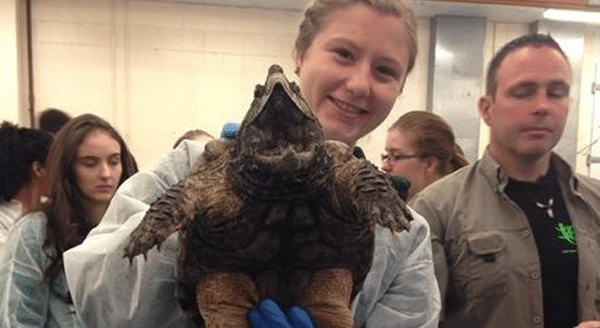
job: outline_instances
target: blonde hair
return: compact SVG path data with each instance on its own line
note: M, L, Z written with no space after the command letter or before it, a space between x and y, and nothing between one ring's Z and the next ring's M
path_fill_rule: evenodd
M461 148L455 142L455 137L451 127L443 118L431 112L423 111L412 111L403 115L390 127L388 131L399 130L412 145L416 149L416 153L423 157L434 156L440 160L440 165L438 169L438 173L443 176L453 172L458 169L468 164L468 162Z
M299 26L299 32L295 42L294 52L294 56L298 56L303 57L319 32L327 25L329 16L336 10L355 4L365 4L383 13L395 15L402 19L408 31L410 41L409 48L410 54L406 74L410 73L415 63L417 52L417 44L416 21L413 9L407 1L411 0L312 0L307 7L304 13L304 17Z

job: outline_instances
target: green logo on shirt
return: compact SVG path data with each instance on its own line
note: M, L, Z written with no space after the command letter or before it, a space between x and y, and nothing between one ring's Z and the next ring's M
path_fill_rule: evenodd
M576 245L576 240L575 231L571 225L567 225L562 223L558 223L555 227L557 231L558 238L562 240L569 245L572 249L563 250L563 254L569 254L577 252Z

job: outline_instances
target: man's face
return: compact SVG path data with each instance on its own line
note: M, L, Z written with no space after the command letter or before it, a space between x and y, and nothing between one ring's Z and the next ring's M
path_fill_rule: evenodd
M479 102L479 108L485 122L490 128L490 151L497 156L509 156L513 158L524 158L535 159L547 155L558 142L564 129L569 108L570 68L565 58L555 49L548 47L526 47L517 50L505 57L497 72L497 87L494 97L487 95L482 97Z

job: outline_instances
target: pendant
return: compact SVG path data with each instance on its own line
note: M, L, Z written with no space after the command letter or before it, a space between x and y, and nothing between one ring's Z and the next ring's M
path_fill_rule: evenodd
M554 219L554 215L552 207L553 205L553 198L550 198L547 203L548 204L544 204L537 201L534 201L535 204L538 208L546 210L545 211L549 218Z

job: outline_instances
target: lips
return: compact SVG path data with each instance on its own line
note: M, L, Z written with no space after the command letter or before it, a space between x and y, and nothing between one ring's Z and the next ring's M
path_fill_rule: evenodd
M543 133L552 133L553 130L549 128L539 127L532 127L528 128L524 128L523 131L526 132L531 132L536 133L534 132Z
M334 105L343 113L347 115L357 115L369 113L365 109L340 100L336 98L330 96L329 98Z
M101 186L97 186L96 189L98 192L105 193L112 193L114 189L114 187L109 185L103 185Z

